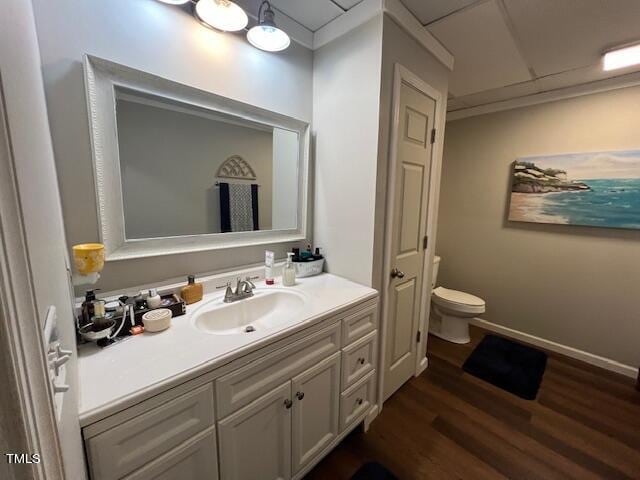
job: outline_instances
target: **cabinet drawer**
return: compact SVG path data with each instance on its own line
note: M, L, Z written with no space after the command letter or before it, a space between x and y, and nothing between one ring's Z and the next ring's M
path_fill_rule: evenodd
M203 479L212 480L218 480L218 472L215 428L211 428L147 465L128 476L124 480L199 480Z
M224 417L263 395L297 374L315 364L339 350L340 346L340 321L330 326L313 334L252 362L241 368L218 379L216 385L216 394L218 414L219 419Z
M362 310L354 314L348 316L343 319L343 345L347 345L369 333L377 328L377 306L373 305Z
M89 439L86 443L93 480L119 479L166 453L214 424L213 385L208 383L166 403Z
M374 402L375 378L375 370L359 381L341 395L340 415L341 419L341 432L350 426L361 416L370 409Z
M346 389L375 368L377 340L377 332L374 331L345 348L342 353L343 358L342 365L342 390Z

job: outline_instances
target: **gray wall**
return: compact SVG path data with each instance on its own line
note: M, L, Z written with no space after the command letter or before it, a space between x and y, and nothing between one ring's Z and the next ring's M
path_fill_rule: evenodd
M506 221L511 164L517 157L531 155L633 149L640 147L640 86L465 119L447 123L437 252L442 256L439 284L478 295L487 301L486 320L636 367L640 364L640 310L637 303L640 292L640 231L630 231L569 226L515 223Z
M215 186L217 169L229 156L238 155L245 159L254 169L257 179L251 182L231 180L236 183L258 183L259 225L261 230L271 230L272 217L273 131L255 129L141 103L119 100L117 118L126 230L127 238L146 238L221 232L219 188Z
M74 0L33 0L34 5L50 122L60 184L68 244L97 241L99 237L87 113L82 68L82 55L88 53L188 85L310 122L312 109L312 52L293 41L289 50L276 54L262 52L251 46L241 34L222 34L202 26L192 17L189 4L182 9L153 0L120 0L98 1ZM108 262L97 287L110 290L178 277L189 273L219 270L247 263L264 261L264 247L251 247L223 251L192 253L154 258ZM272 246L278 257L283 257L289 245Z

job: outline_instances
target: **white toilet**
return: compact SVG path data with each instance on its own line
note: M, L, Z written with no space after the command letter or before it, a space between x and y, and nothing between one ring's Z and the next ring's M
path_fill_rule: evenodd
M459 344L464 344L470 342L469 331L469 320L485 312L485 300L467 293L441 287L433 288L431 300L433 307L439 318L430 317L429 333L451 342ZM435 255L432 286L435 287L441 258Z

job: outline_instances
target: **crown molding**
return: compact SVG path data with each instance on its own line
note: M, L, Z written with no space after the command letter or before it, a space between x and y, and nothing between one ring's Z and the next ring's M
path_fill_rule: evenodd
M383 11L395 20L397 24L401 27L427 50L441 63L450 70L453 70L454 64L454 57L435 36L434 37L401 2L400 0L383 0Z
M524 96L498 102L481 105L452 111L447 114L447 122L454 121L470 117L525 107L593 94L640 85L640 72L635 72L626 75L600 80L582 84Z
M339 37L354 29L380 14L386 14L418 42L449 70L453 69L454 57L418 20L399 0L364 0L354 7L316 31L313 36L313 50L318 49Z
M319 29L313 35L313 50L318 49L365 23L383 12L384 0L363 0L355 6Z

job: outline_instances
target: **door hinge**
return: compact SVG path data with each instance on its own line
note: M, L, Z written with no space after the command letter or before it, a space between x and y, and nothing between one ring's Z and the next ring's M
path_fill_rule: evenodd
M434 127L431 132L431 144L434 144L436 140L436 130Z
M421 332L422 331L418 330L416 336L416 343L419 343L421 338Z
M423 249L426 250L428 246L428 236L425 235L423 238Z

